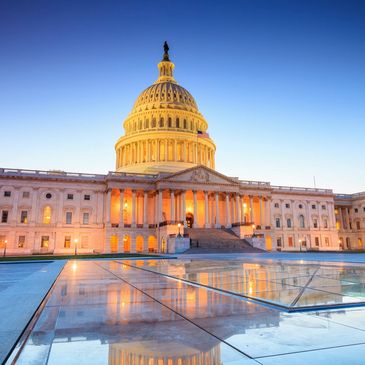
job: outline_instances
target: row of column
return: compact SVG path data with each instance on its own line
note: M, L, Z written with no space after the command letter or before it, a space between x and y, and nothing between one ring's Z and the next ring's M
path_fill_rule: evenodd
M167 204L163 205L163 190L154 191L154 200L148 199L149 191L143 191L143 227L149 227L148 217L149 201L154 204L153 224L158 224L167 220L173 223L182 222L186 225L186 219L189 214L193 214L193 227L219 228L223 225L226 227L231 227L233 223L254 223L263 228L270 225L271 216L270 205L270 200L261 196L256 197L252 196L244 196L238 193L227 193L203 191L204 201L202 205L204 210L202 215L198 210L198 190L192 190L193 198L192 211L187 211L187 206L186 191L181 191L169 190L169 204ZM131 190L131 205L129 209L131 218L131 228L137 227L137 190ZM119 204L120 206L118 223L121 228L124 224L124 209L125 193L124 189L120 189ZM107 193L106 206L106 223L110 225L111 221L111 197L112 191L110 188ZM254 198L258 198L259 211L257 215L255 209ZM204 216L204 222L198 222L198 216ZM169 206L169 212L163 211ZM223 194L223 205L220 198ZM221 216L225 217L222 223ZM220 212L223 207L224 211Z
M144 140L130 143L120 147L117 151L117 168L132 164L153 162L174 161L187 162L201 164L214 168L214 150L206 145L200 143L187 141L179 141L175 139L159 139L155 140Z

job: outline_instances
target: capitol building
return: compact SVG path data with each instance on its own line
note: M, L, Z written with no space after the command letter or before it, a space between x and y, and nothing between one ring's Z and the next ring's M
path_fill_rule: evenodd
M214 249L260 249L278 251L324 251L365 249L365 192L351 195L336 194L330 189L305 188L284 186L274 186L267 182L242 180L224 175L215 170L215 158L217 147L208 132L208 124L190 93L175 80L173 73L175 65L169 58L168 47L165 42L163 59L158 65L158 79L139 95L131 111L123 123L124 133L115 144L116 161L115 170L104 175L5 168L0 168L0 249L9 254L33 254L153 252L170 253L182 252L199 241L201 247L209 248L208 236Z

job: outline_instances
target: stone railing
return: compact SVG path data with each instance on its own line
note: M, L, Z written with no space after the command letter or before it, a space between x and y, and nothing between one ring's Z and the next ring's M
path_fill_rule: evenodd
M331 189L313 188L298 187L282 186L270 186L275 190L281 192L291 192L302 193L300 192L307 193L314 193L329 194L333 194L333 192Z
M99 174L79 173L60 171L62 170L40 170L20 169L4 168L0 168L0 176L33 177L40 177L63 178L74 178L85 179L96 180L94 179L100 180L104 180L106 175Z

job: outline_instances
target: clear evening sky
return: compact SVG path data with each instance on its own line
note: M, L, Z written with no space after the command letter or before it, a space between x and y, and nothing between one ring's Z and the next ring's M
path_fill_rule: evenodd
M313 187L313 175L319 187L331 188L336 192L352 193L365 190L364 138L365 134L365 1L337 0L207 1L134 1L0 0L0 114L1 136L0 167L6 167L100 173L114 170L115 157L114 144L123 133L122 123L140 92L157 79L157 64L162 58L162 43L167 40L170 46L170 57L175 64L175 78L192 93L209 124L209 133L217 145L216 170L231 176L238 176L242 179L268 181L272 184Z

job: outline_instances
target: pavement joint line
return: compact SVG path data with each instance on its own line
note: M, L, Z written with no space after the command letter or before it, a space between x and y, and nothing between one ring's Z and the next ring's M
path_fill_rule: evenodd
M120 277L119 276L108 269L96 263L95 264L101 267L108 272L113 275L117 277L145 295L151 298L158 303L164 307L170 310L185 320L204 331L206 333L212 336L221 342L232 348L245 356L250 359L256 361L253 357L238 349L234 346L228 343L217 336L211 333L202 327L183 315L160 301L149 294L138 288L124 279ZM137 270L139 269L129 265L127 265ZM118 263L117 261L113 260L114 262Z

